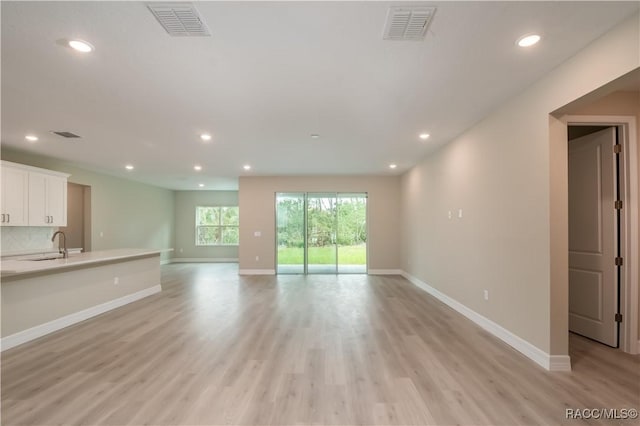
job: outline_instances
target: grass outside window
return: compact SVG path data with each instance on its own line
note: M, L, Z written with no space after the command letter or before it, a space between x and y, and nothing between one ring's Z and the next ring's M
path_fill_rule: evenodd
M342 246L338 246L338 256L339 264L344 265L366 265L366 245L362 245ZM301 265L304 261L304 249L295 247L278 247L278 263L289 265ZM312 259L314 264L335 264L336 261L335 246L326 246L324 247L309 247L309 258Z

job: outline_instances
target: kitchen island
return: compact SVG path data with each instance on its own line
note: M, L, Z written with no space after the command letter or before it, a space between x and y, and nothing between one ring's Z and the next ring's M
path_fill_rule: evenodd
M2 285L1 310L2 323L1 332L1 349L5 350L18 345L161 291L160 280L160 255L163 250L135 249L116 249L74 254L65 259L61 258L48 260L3 260L0 267Z

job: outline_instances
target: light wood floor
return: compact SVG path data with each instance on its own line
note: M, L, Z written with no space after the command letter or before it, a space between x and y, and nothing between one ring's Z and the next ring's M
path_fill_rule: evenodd
M176 265L163 266L163 292L6 352L2 353L2 425L82 424L103 425L333 424L500 425L532 424L551 425L584 423L565 420L565 408L638 408L640 397L640 361L636 358L576 336L571 336L572 373L549 373L400 277L363 275L238 277L235 265ZM615 420L588 424L616 424ZM619 424L638 424L626 419Z

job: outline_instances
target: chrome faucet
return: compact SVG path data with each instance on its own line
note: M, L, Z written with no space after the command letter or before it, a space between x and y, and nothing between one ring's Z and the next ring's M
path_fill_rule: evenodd
M56 235L60 235L61 236L58 240L62 239L63 249L59 249L59 253L63 254L63 258L68 258L68 251L66 245L66 235L61 231L56 231L53 235L51 241L53 242L55 239Z

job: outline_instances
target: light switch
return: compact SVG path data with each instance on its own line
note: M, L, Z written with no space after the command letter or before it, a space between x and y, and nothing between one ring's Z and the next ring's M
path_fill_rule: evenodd
M458 211L458 218L462 218L463 216L463 211L464 210L460 209Z
M254 234L255 237L261 237L261 231L255 231Z

